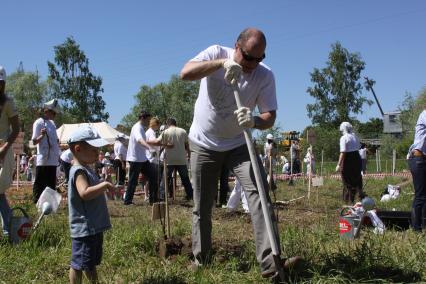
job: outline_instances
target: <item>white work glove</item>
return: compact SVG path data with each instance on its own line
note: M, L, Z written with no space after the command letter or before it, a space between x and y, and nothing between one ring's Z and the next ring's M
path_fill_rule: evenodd
M340 172L341 170L340 165L337 165L335 170L336 172Z
M232 59L228 59L223 63L223 67L225 71L224 79L230 84L235 84L240 77L242 72L242 67Z
M237 115L238 125L244 128L252 128L255 126L255 122L251 111L249 108L245 107L241 107L235 111L233 112Z

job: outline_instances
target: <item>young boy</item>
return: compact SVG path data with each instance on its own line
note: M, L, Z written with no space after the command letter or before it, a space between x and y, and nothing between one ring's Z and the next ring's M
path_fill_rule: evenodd
M101 263L103 238L103 232L111 227L109 215L104 192L108 190L115 190L115 187L109 182L100 182L96 173L90 166L97 161L99 153L98 147L104 146L109 143L101 138L91 126L82 126L72 133L68 141L69 146L74 156L74 163L70 171L68 189L69 218L72 243L72 257L69 277L71 283L82 283L82 270L92 283L97 282L97 277L96 266Z

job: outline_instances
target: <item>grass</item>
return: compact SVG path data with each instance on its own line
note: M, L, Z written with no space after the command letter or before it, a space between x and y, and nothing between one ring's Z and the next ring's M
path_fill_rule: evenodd
M158 243L163 235L159 221L151 222L151 208L139 198L135 200L138 206L124 207L117 201L109 201L109 207L113 228L105 234L103 262L98 269L101 282L106 283L269 283L261 278L259 268L255 258L255 249L250 218L243 213L231 214L224 209L215 208L213 215L213 245L215 252L212 264L195 272L187 268L190 263L191 207L181 201L170 207L172 237L183 242L182 252L162 260L157 251ZM360 239L349 241L340 239L338 231L338 218L341 205L341 184L339 180L326 179L323 187L319 188L317 201L317 189L312 190L310 199L300 199L287 205L277 207L280 231L282 252L283 256L302 255L308 262L308 268L304 271L290 276L289 283L353 283L426 282L426 234L416 234L410 230L404 231L387 230L384 235L376 235L368 228L362 230ZM38 229L29 240L17 245L12 246L0 236L0 283L63 283L68 281L68 274L71 246L66 208L62 207L58 213L46 217ZM410 210L413 189L410 183L403 186L400 199L383 204L379 202L380 194L387 184L397 184L403 182L403 178L389 177L382 180L368 180L365 191L376 200L378 207L389 210ZM307 194L307 184L298 179L293 187L284 182L278 182L277 200L290 200ZM8 195L11 203L19 203L33 216L38 215L30 202L29 189L17 191L11 188Z

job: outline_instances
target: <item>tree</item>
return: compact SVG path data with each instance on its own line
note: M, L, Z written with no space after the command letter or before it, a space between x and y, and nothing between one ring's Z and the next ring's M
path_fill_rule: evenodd
M308 115L311 119L314 125L330 127L335 127L344 121L353 121L351 115L355 114L362 113L362 108L365 103L371 105L372 101L361 95L362 85L359 81L362 70L365 68L365 64L358 53L351 53L338 42L333 44L326 67L321 70L315 68L311 74L311 82L315 83L312 87L308 87L307 92L317 101L313 104L307 104Z
M356 131L359 136L359 138L370 139L379 139L383 131L383 120L379 118L370 118L370 120L364 123L355 123L354 126L355 127L357 131Z
M160 83L152 87L145 85L141 87L139 92L135 96L136 103L132 108L130 113L123 117L121 123L129 133L132 126L138 119L138 113L143 109L149 111L153 116L157 116L161 122L165 122L167 118L172 117L176 119L178 126L187 130L188 131L192 122L194 105L198 94L198 82L180 80L177 75L173 75L168 83Z
M89 122L108 121L109 115L105 110L105 103L100 95L103 91L102 84L102 78L91 73L89 69L89 61L80 47L73 38L68 37L64 43L54 47L55 55L55 64L48 61L49 76L48 79L52 96L61 100L61 106L65 113L69 114L71 121L68 123L77 122Z
M12 97L13 97L19 114L21 124L21 128L25 133L25 141L29 140L31 136L33 123L39 116L42 107L42 103L46 101L47 93L46 81L40 81L40 77L37 72L25 72L22 67L19 70L13 73L8 76L6 87L6 93Z

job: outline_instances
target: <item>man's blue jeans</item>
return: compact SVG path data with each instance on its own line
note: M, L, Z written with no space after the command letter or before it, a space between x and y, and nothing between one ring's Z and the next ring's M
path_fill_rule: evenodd
M188 173L188 169L186 165L168 165L167 169L168 190L170 194L173 185L173 181L172 176L174 170L176 169L179 174L180 177L186 193L186 199L190 201L193 197L193 190L189 177ZM160 191L160 198L163 199L165 194L164 191L164 179L161 180Z
M412 206L412 226L415 231L421 231L426 225L424 220L426 216L426 159L419 157L412 157L408 160L408 164L413 178L413 182L415 194Z
M0 194L0 214L2 219L3 227L3 234L8 234L9 232L9 225L11 214L11 210L10 208L5 194Z
M129 178L128 185L125 196L124 204L132 204L134 194L138 181L139 174L142 172L148 179L149 183L149 201L151 204L158 201L157 194L158 190L157 177L158 174L155 165L150 163L151 162L147 161L143 162L129 162L130 166L129 173Z

